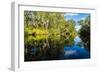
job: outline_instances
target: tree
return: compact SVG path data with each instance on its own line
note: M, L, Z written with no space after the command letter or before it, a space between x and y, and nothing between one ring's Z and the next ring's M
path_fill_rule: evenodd
M84 21L86 23L82 24L82 28L80 30L79 34L81 38L84 43L84 46L88 49L86 50L90 51L90 16L87 16Z
M84 20L80 20L79 22L78 20L79 25L81 25L81 26L85 24L85 21Z
M74 39L76 35L75 25L75 21L73 20L68 20L67 23L68 25L66 29L67 30L66 33L69 33L69 37L68 37L70 44L73 44L74 43Z
M53 59L57 59L59 55L63 50L64 45L68 44L72 45L74 41L74 37L76 36L75 34L76 32L74 26L75 28L75 21L73 20L68 20L67 22L64 16L64 13L56 12L47 12L39 11L41 12L37 11L25 11L24 14L24 38L25 54L26 60L33 60L33 56L35 59L36 60L41 60L45 58ZM66 43L66 38L69 42L70 43ZM34 54L32 54L35 49L36 53ZM46 57L43 56L45 55Z

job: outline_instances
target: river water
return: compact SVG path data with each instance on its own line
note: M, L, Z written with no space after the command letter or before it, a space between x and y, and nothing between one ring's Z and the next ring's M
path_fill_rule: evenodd
M64 49L64 53L65 51L64 55L64 59L81 59L90 58L90 54L87 50L87 48L85 48L82 42L82 41L79 36L76 36L74 40L74 45L70 46L65 46Z
M31 45L27 45L28 49L28 53L25 53L25 61L40 61L44 60L42 61L47 60L56 60L71 59L85 59L90 58L90 52L86 50L88 49L86 48L85 48L83 43L82 42L82 41L79 36L76 36L74 39L74 44L69 46L66 42L66 39L61 38L59 35L55 37L53 36L54 37L49 37L48 39L47 35L43 36L45 35L41 36L40 35L38 36L34 36L36 37L31 36L29 36L29 38L31 37L31 41L32 39L31 44L33 41L33 44ZM40 38L37 37L42 37Z

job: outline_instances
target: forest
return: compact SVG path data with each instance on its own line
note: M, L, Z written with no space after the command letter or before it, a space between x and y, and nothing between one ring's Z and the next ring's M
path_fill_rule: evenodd
M81 42L84 45L85 49L89 54L90 52L90 15L87 16L84 20L80 20L77 22L79 26L81 26L80 30L78 31L77 32L75 28L76 24L76 23L74 19L67 20L67 18L65 18L65 14L67 13L55 12L51 12L35 11L24 11L24 61L35 61L54 60L69 59L76 58L74 57L70 58L72 57L65 56L65 54L64 47L68 46L72 48L69 49L74 48L71 46L73 46L75 42L74 40L76 36L79 36L81 39L83 41L78 43L79 48L80 46L81 48ZM84 58L82 57L75 57L78 58ZM87 56L83 57L86 58L87 58ZM89 55L88 56L89 58Z

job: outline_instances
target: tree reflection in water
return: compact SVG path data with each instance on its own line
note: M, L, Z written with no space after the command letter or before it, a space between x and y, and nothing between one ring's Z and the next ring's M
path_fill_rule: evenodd
M55 35L57 36L51 35L53 36L48 35L30 36L29 34L28 38L31 38L30 44L28 43L29 44L25 44L25 50L26 48L25 53L25 61L36 61L49 60L53 60L68 59L76 59L87 58L91 57L89 56L89 52L88 52L83 48L82 47L81 45L80 47L80 42L78 39L80 38L76 39L76 38L75 39L74 41L70 43L66 38L60 35ZM40 38L36 40L36 38L38 38L39 36ZM77 42L77 43L79 42L79 44L76 44L76 43ZM79 41L76 41L75 43L75 40L77 40Z
M63 47L64 49L65 43L65 38L60 35L56 35L56 37L52 35L53 36L47 35L39 35L38 37L38 34L35 38L34 36L30 36L29 34L28 38L31 38L31 42L30 40L31 44L27 43L29 44L25 44L25 49L26 47L25 54L25 61L41 60L54 60L61 59L59 58L61 54L62 55L64 52ZM39 37L42 39L38 39L36 41L36 37L37 38Z

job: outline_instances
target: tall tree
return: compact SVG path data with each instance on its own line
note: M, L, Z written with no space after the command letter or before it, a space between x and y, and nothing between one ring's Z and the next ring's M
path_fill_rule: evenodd
M81 28L79 33L81 38L84 43L84 44L88 51L89 50L90 52L90 16L87 16L84 21L86 23L82 24L82 28Z

